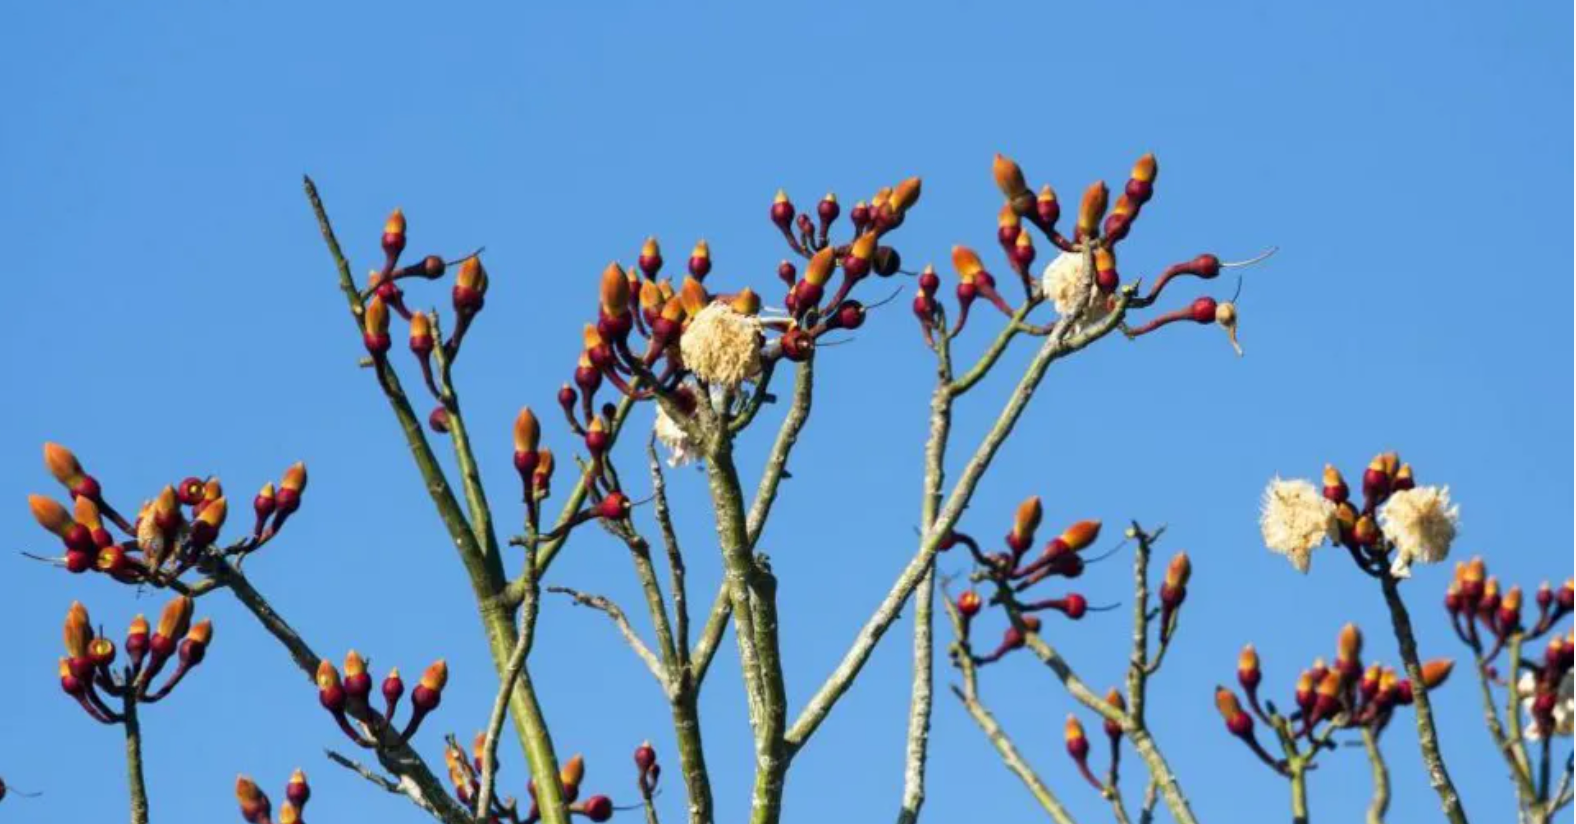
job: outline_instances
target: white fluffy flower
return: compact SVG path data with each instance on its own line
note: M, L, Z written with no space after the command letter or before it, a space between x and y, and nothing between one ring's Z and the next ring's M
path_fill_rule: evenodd
M1286 480L1276 477L1267 486L1263 495L1260 523L1263 540L1270 550L1285 555L1298 571L1306 573L1309 568L1312 551L1325 542L1338 540L1339 531L1336 507L1307 480Z
M1041 286L1044 295L1053 302L1057 313L1064 317L1075 316L1088 305L1095 288L1093 274L1083 254L1063 252L1050 261L1043 272Z
M700 450L678 423L671 418L659 403L654 425L654 433L656 438L669 452L668 464L673 467L682 466L700 458Z
M1445 559L1458 530L1459 507L1451 504L1448 487L1418 487L1393 493L1379 510L1379 522L1384 535L1397 548L1391 571L1395 577L1409 577L1412 562L1436 563Z
M1573 671L1567 671L1560 683L1558 691L1558 700L1553 707L1554 735L1570 737L1576 729L1576 681L1573 681ZM1528 740L1538 740L1543 736L1532 716L1532 709L1536 693L1536 679L1532 672L1524 672L1517 685L1517 693L1522 701L1522 708L1528 714L1523 724L1524 737Z
M684 363L697 377L712 384L733 387L759 374L761 367L760 351L762 344L761 324L758 318L740 313L725 303L716 301L700 311L689 323L680 340L680 348Z

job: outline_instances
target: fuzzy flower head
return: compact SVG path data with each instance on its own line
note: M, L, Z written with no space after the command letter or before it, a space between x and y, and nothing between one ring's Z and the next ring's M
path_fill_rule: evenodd
M1458 530L1459 507L1451 503L1448 487L1418 487L1393 493L1379 511L1379 521L1383 534L1397 548L1391 571L1395 577L1409 577L1412 562L1436 563L1445 559Z
M1053 301L1057 313L1065 318L1078 315L1089 302L1094 291L1093 274L1082 252L1063 253L1052 259L1042 274L1041 287L1045 296Z
M1264 542L1270 550L1285 555L1299 572L1308 572L1313 550L1325 542L1339 540L1336 506L1320 494L1319 490L1306 480L1285 480L1275 477L1266 488L1262 502L1260 525Z
M1570 737L1576 730L1576 679L1576 673L1567 670L1559 685L1552 715L1554 736ZM1533 715L1533 708L1537 693L1537 680L1532 672L1524 672L1517 685L1517 691L1527 716L1523 723L1524 737L1528 740L1537 740L1543 737L1543 732Z
M668 464L672 467L684 466L700 458L700 449L673 418L669 416L666 410L659 404L654 423L654 436L669 452Z
M733 387L758 375L761 369L760 351L763 339L760 321L754 317L740 313L726 303L714 302L702 309L691 319L680 340L681 353L685 365L699 378L712 384Z

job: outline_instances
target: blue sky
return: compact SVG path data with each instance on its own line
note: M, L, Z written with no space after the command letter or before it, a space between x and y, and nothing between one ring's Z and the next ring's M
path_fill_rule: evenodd
M359 270L372 266L383 216L397 204L409 214L413 250L456 253L485 243L494 287L458 372L495 501L511 483L508 425L522 402L545 408L571 368L600 267L656 233L676 264L698 236L711 240L718 282L769 290L782 251L765 209L779 185L805 207L830 188L851 201L906 174L924 176L924 199L898 236L907 261L942 260L954 242L990 247L998 198L988 176L991 153L1004 150L1069 199L1096 177L1119 183L1140 152L1159 153L1161 181L1121 260L1129 277L1208 250L1236 259L1277 244L1281 254L1245 276L1240 361L1217 328L1172 328L1136 344L1113 339L1057 367L979 494L965 528L998 535L1021 497L1042 494L1051 524L1087 517L1170 524L1165 549L1189 549L1197 570L1180 640L1153 688L1152 723L1204 821L1280 817L1286 788L1225 733L1208 701L1244 641L1258 644L1278 695L1349 619L1370 630L1369 656L1396 660L1377 589L1331 552L1304 578L1261 548L1254 522L1259 491L1272 474L1313 476L1329 460L1355 474L1374 451L1398 448L1426 483L1448 483L1464 514L1457 554L1483 553L1507 582L1568 577L1572 436L1570 226L1571 9L1557 4L1130 4L1117 14L1077 6L604 4L551 9L390 4L25 4L7 12L11 43L0 57L0 215L10 288L0 519L8 551L49 548L22 506L25 493L49 488L37 451L46 438L70 444L124 505L184 475L212 473L247 492L303 457L313 473L304 511L250 568L257 583L324 653L356 649L407 672L447 655L452 687L419 742L436 761L442 732L478 729L492 697L490 669L459 569L360 354L299 184L314 174ZM902 301L823 358L816 410L765 544L783 584L783 642L796 709L826 674L912 550L930 364ZM298 764L313 776L312 820L420 821L420 813L328 765L320 750L344 743L282 651L223 595L199 604L218 624L208 664L144 720L156 821L227 820L234 774L249 772L277 797ZM44 798L6 802L5 820L113 820L125 811L118 731L96 727L56 688L57 622L76 597L112 629L160 602L97 578L72 578L13 556L0 561L0 617L10 644L0 703L0 776ZM650 737L670 766L662 813L678 821L683 801L665 708L653 683L598 615L550 601L532 665L561 750L587 753L588 788L635 800L631 748ZM909 661L906 621L793 768L787 820L865 821L893 815L899 797ZM1032 821L1036 810L945 690L937 693L928 818ZM1059 725L1072 703L1031 660L986 670L985 696L1030 759L1084 822L1108 815L1062 753ZM1488 743L1470 679L1458 676L1439 695L1445 752L1476 821L1509 819L1512 792ZM702 697L719 810L736 821L747 804L749 746L731 640ZM1049 626L1050 637L1095 684L1118 678L1128 631L1125 610ZM553 579L639 604L622 549L592 535L573 543ZM1365 761L1354 749L1337 753L1312 777L1315 818L1352 821L1367 798ZM1397 785L1394 820L1425 820L1436 811L1405 717L1384 739ZM674 478L697 593L708 593L718 571L697 475ZM1462 654L1437 606L1449 572L1437 566L1405 585L1427 656ZM962 404L955 453L969 450L1010 383L1005 369ZM1077 582L1094 604L1130 598L1125 553ZM960 348L974 352L997 319L980 312ZM518 749L504 749L508 792L524 786ZM753 475L764 444L757 434L741 450ZM411 288L416 305L446 302L442 290ZM549 424L546 442L567 452L565 432Z

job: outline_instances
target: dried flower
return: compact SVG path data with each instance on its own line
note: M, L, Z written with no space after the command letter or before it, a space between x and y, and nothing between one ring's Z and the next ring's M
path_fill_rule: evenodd
M742 314L721 302L708 305L692 318L679 341L684 365L701 379L720 386L733 387L758 375L761 369L760 350L762 343L761 322L756 318Z
M1263 496L1260 524L1263 540L1270 550L1285 555L1298 571L1306 573L1309 568L1312 551L1326 541L1339 540L1336 506L1324 497L1311 483L1300 479L1286 481L1276 476L1268 485Z
M674 467L683 466L699 458L701 453L698 445L693 442L681 426L669 415L664 407L658 405L654 426L654 436L669 452L668 465Z
M1392 564L1391 575L1402 578L1410 576L1410 566L1413 562L1436 563L1446 558L1458 528L1459 508L1450 502L1448 487L1418 487L1393 492L1379 511L1380 525L1385 536L1396 547L1396 556Z
M1041 289L1045 296L1052 301L1058 314L1067 317L1078 317L1086 308L1095 318L1103 314L1104 302L1090 299L1094 293L1094 277L1082 252L1064 252L1056 257L1046 266L1041 279Z
M1553 731L1555 735L1569 737L1576 731L1576 693L1573 689L1573 671L1567 671L1559 684L1552 710ZM1517 692L1522 698L1523 707L1530 717L1524 725L1524 735L1527 740L1540 740L1544 733L1534 715L1534 708L1537 701L1537 677L1531 672L1524 672L1517 685Z

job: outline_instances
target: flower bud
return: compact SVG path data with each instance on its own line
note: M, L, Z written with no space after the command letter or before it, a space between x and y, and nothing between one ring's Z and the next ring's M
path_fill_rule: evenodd
M513 427L514 460L517 470L524 474L534 470L536 456L540 446L540 423L529 406L522 408L516 417Z
M995 182L1010 208L1017 214L1026 214L1033 208L1035 201L1034 196L1028 187L1021 169L1016 162L999 153L994 156L992 171Z
M205 618L192 626L181 643L179 650L179 656L181 663L189 667L198 665L204 660L207 648L210 646L213 634L213 626L211 620Z
M1253 728L1253 719L1242 708L1238 698L1235 693L1225 687L1217 686L1215 694L1215 702L1217 709L1225 723L1228 730L1235 736L1245 739L1250 736Z
M243 819L251 824L266 824L271 817L271 805L269 799L251 779L243 775L236 778L235 793Z
M1444 683L1448 678L1453 668L1453 660L1448 658L1438 658L1423 662L1421 666L1422 679L1426 688L1431 691Z
M1378 500L1386 496L1390 490L1391 477L1386 470L1386 456L1382 454L1372 460L1364 472L1362 484L1364 496L1370 500Z
M190 628L194 603L191 598L182 595L174 598L167 603L162 612L155 632L151 640L151 647L156 655L167 655L173 652L174 639L184 636ZM166 649L161 651L161 640Z
M972 618L982 609L983 602L978 593L971 589L963 592L957 599L957 607L959 612L965 619Z
M1160 594L1160 598L1163 603L1174 607L1181 604L1186 596L1186 587L1191 575L1191 561L1185 552L1178 552L1168 564Z
M363 317L364 344L370 354L378 358L387 352L391 344L389 333L390 318L387 306L381 296L375 294L367 304Z
M371 677L367 669L365 661L356 651L350 649L345 658L343 664L343 687L348 698L358 701L364 701L371 692Z
M769 213L772 222L785 232L789 232L795 215L795 208L783 189L778 189L774 197Z
M1499 631L1503 634L1509 634L1520 629L1522 623L1521 614L1523 599L1522 588L1518 585L1513 585L1500 600L1496 617Z
M315 680L318 687L320 703L323 707L333 713L338 713L343 711L346 699L346 693L341 682L339 673L327 659L321 659L318 665Z
M224 497L220 497L205 504L192 523L189 539L193 545L200 548L211 544L217 537L224 524L227 514L227 502Z
M600 308L603 315L611 318L622 317L629 309L632 296L629 281L620 265L616 262L610 262L604 269L601 275L599 294Z
M951 251L953 265L961 280L965 282L972 282L976 276L983 270L983 266L978 256L973 250L961 245L955 245Z
M892 212L901 219L902 215L917 202L920 196L922 184L919 177L910 177L900 182L893 190L887 204Z
M1355 666L1361 666L1357 663L1361 656L1363 641L1360 629L1353 623L1348 623L1343 626L1338 635L1338 639L1336 660L1338 665L1343 665L1350 663Z
M1262 673L1260 659L1253 645L1249 644L1244 646L1238 657L1237 672L1239 682L1251 696L1262 681Z
M382 247L390 260L397 258L405 248L406 242L406 219L401 209L395 208L385 223L381 243Z
M812 284L818 287L824 286L829 279L835 264L835 251L830 246L817 252L806 265L803 277L803 282Z
M1098 538L1102 524L1100 520L1083 520L1073 524L1061 533L1058 539L1068 550L1079 552L1093 544Z
M404 694L405 688L397 667L391 668L381 683L380 690L385 700L391 708L396 704Z
M1107 705L1122 713L1126 713L1127 709L1126 702L1121 692L1114 687L1109 689L1104 699ZM1117 745L1117 740L1122 734L1122 728L1120 723L1107 717L1103 723L1104 731L1111 740L1114 749Z
M1102 181L1096 181L1086 189L1081 200L1075 235L1079 238L1095 237L1098 233L1098 228L1107 208L1109 193L1106 184Z
M27 497L31 513L37 522L44 528L62 538L66 538L75 522L64 506L52 499L41 495L31 494Z
M638 260L639 267L647 279L655 279L661 267L663 262L658 241L654 235L646 239L641 248Z
M426 669L418 684L413 690L411 696L413 706L422 713L429 712L440 704L442 690L446 684L448 675L446 663L442 658Z
M55 479L74 494L86 494L76 491L87 477L74 454L65 447L53 442L45 442L43 449L46 468Z
M134 668L138 668L148 648L150 627L148 622L143 615L139 614L134 617L129 626L124 646Z
M597 795L589 798L584 802L580 804L580 812L593 822L606 822L612 817L614 809L611 799L604 795Z
M1349 499L1349 488L1341 474L1332 464L1326 464L1323 471L1323 493L1324 497L1334 503L1343 503Z
M79 601L73 601L69 608L63 627L63 640L67 656L73 659L85 659L88 654L88 646L94 637L88 612Z
M296 462L287 469L281 482L276 498L276 505L278 513L283 517L294 512L300 507L301 497L307 484L307 472L304 462Z
M709 248L709 244L704 240L699 240L693 248L688 263L688 271L691 276L698 281L703 280L711 270L712 266L711 254Z
M456 278L451 297L456 312L461 315L469 315L480 311L485 303L485 296L489 282L489 278L479 258L473 256L464 261Z
M105 670L113 663L116 653L115 644L109 638L99 637L94 639L88 644L87 659L96 669Z
M1077 762L1085 762L1088 756L1090 748L1083 726L1075 715L1069 713L1064 726L1064 741L1068 754Z
M1015 554L1023 554L1034 542L1034 534L1041 522L1043 514L1041 499L1037 496L1032 496L1021 502L1016 511L1012 528L1007 537L1007 542Z

